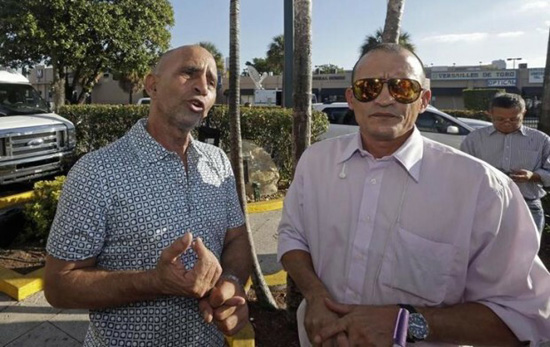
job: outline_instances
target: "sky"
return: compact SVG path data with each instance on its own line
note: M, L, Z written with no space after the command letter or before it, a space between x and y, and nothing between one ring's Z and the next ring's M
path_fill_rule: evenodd
M489 64L495 60L506 60L510 58L523 58L514 64L527 63L529 68L545 66L550 27L550 0L406 0L401 29L409 33L418 54L426 66L479 65ZM312 65L333 64L350 70L359 56L359 50L367 35L373 35L378 28L383 28L386 12L386 0L312 0ZM229 54L229 0L170 0L174 9L175 23L171 30L171 47L208 40L213 43L226 58ZM284 0L240 0L240 53L241 65L257 57L265 57L267 49L273 38L284 32ZM508 68L512 68L515 61L507 61Z

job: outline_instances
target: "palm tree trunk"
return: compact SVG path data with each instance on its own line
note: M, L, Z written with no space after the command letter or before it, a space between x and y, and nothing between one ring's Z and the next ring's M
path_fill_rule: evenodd
M238 194L241 205L245 214L245 222L251 251L251 255L253 262L253 270L252 279L258 300L261 305L269 309L276 310L277 305L265 280L258 261L246 211L246 198L242 157L242 146L240 116L240 76L239 72L240 58L239 28L240 24L239 19L239 0L230 0L230 49L229 66L230 70L229 87L229 107L230 125L231 151L231 161L235 176Z
M540 120L540 130L546 133L546 134L550 134L550 30L549 32L549 36L547 50L546 64L544 74L543 90L542 101L542 106Z
M405 0L387 0L387 11L382 39L382 42L387 43L399 43L400 28L401 24L401 20L403 13Z
M302 154L310 144L311 140L311 95L312 79L311 56L311 0L295 0L294 35L294 88L293 139L294 168L295 168ZM296 318L296 311L302 299L301 293L292 278L287 275L287 292L286 301L288 318L292 325L295 326Z

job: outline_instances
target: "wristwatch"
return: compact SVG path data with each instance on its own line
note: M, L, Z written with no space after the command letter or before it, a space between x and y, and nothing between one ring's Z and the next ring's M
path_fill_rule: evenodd
M416 310L413 306L405 304L399 304L399 307L406 309L409 313L407 341L412 343L425 340L429 334L429 326L427 321L423 315Z

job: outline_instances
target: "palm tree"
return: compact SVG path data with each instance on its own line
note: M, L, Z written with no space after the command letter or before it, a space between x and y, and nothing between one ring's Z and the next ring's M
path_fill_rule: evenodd
M212 54L215 60L217 69L219 75L222 75L224 71L224 66L223 55L213 43L207 41L203 41L198 43L198 45L204 48Z
M230 123L231 161L235 176L238 194L242 208L245 213L245 222L253 263L253 270L252 279L254 284L257 297L261 305L273 310L277 309L277 305L263 276L256 253L252 234L250 228L246 211L246 199L243 164L242 157L242 145L240 115L240 77L239 73L240 57L240 44L239 40L240 22L239 18L240 6L240 0L230 0L230 40L229 79L229 109Z
M282 73L284 66L284 35L280 35L273 37L273 40L270 44L266 53L266 59L270 69L273 73L277 75Z
M388 0L387 5L387 10L384 29L382 36L382 41L386 43L400 43L400 33L401 19L403 14L404 4L405 0Z
M294 167L295 169L302 154L310 144L311 140L311 94L312 80L311 57L311 0L294 0L294 44L295 50L293 72L294 89L293 128L293 143ZM287 294L286 298L287 308L287 315L292 325L296 320L296 311L302 299L302 296L297 286L290 276L287 275Z
M543 90L542 101L542 107L540 119L540 130L546 133L546 134L550 134L550 30L549 35L547 51L546 64L544 74Z
M367 36L364 43L360 48L360 56L364 55L364 54L374 46L383 42L383 33L382 29L378 29L373 37L371 34ZM399 35L399 44L414 53L416 47L412 44L410 34L406 32L404 32Z

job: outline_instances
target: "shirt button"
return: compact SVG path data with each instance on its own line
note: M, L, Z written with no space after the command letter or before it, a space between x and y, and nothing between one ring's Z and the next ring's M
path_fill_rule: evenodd
M370 180L371 185L372 184L376 184L377 180L374 178Z

